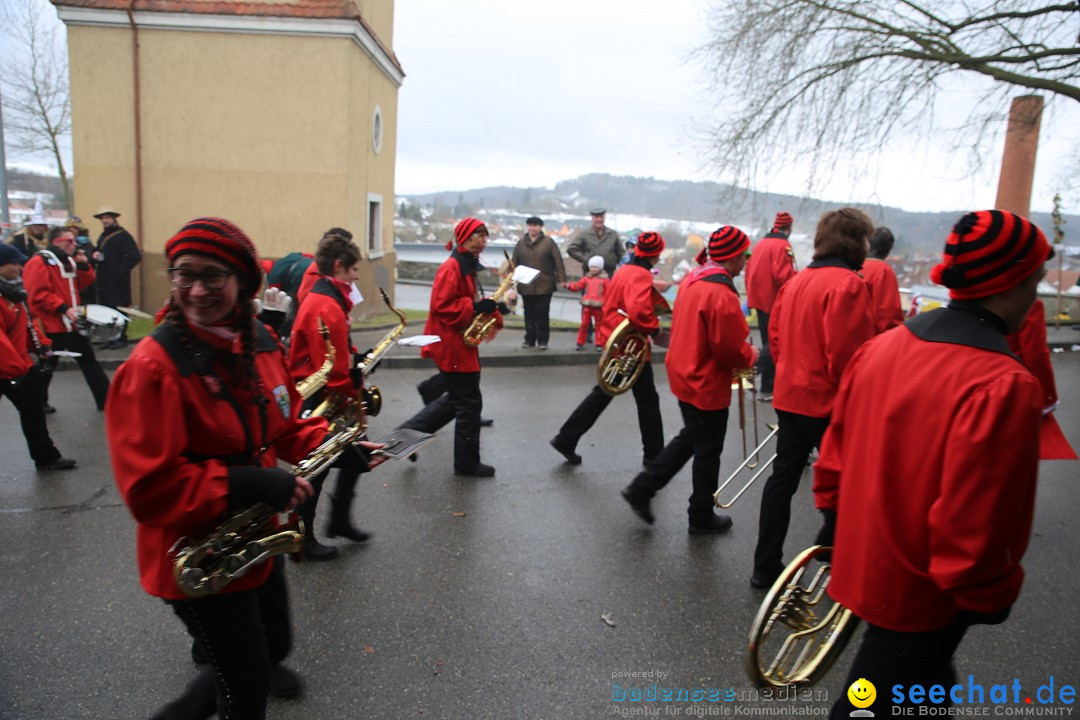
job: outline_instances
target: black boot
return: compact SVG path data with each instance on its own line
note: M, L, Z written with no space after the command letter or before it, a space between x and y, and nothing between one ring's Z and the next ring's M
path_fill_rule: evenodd
M314 493L298 507L297 511L304 524L305 531L303 548L302 552L304 560L318 561L331 560L338 556L337 548L321 544L314 535L314 521L315 511L322 487L321 479L317 482L312 482ZM325 479L325 472L320 478Z
M355 485L359 475L344 469L339 470L335 492L331 497L331 516L326 528L326 535L331 538L340 537L359 543L365 542L371 538L371 534L354 527L350 518L350 510L352 501L355 494Z

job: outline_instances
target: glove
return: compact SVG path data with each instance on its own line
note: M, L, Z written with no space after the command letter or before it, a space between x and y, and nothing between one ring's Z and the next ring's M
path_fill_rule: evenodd
M361 368L363 375L369 375L373 374L382 361L381 359L370 366L364 364L365 359L369 357L374 352L374 348L370 348L364 352L354 355L354 367Z
M505 302L501 302L496 306L499 312L504 315L508 315L512 313L511 309Z
M815 540L815 544L827 547L832 547L834 542L835 529L836 523L836 512L829 510L821 510L823 520L823 524L818 533Z
M286 313L290 310L292 303L292 299L288 294L277 288L269 287L264 292L262 298L262 305L264 310L276 311Z
M349 446L333 463L333 467L341 469L350 470L360 473L366 473L369 469L370 456L364 448L354 444Z
M474 313L479 314L491 314L495 312L497 308L497 305L495 301L489 298L485 298L474 303Z
M1000 610L987 613L967 610L961 610L958 614L958 620L968 625L984 624L989 625L995 625L1003 623L1009 616L1011 612L1011 605Z
M229 498L230 508L239 509L249 507L260 502L265 502L277 511L283 511L291 500L296 483L295 477L286 470L276 467L233 466L228 468Z

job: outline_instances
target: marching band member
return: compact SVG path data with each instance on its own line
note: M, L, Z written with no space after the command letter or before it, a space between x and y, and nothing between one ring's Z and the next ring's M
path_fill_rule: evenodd
M27 295L20 278L22 266L28 259L12 245L0 243L0 396L7 396L19 413L21 427L30 455L39 470L74 469L77 461L62 456L49 435L43 406L40 373L30 355L31 350L40 351L33 340L37 333L26 302Z
M782 551L790 520L791 502L812 449L818 446L829 422L829 416L841 374L858 346L875 334L869 289L857 272L864 262L873 225L867 215L851 207L823 213L815 232L813 262L779 290L769 325L770 346L776 366L774 405L778 419L777 456L761 497L759 529L751 585L756 588L769 588L783 570Z
M724 226L712 233L707 248L707 261L682 280L673 311L670 347L665 359L670 387L677 399L684 422L684 428L637 477L622 491L622 495L637 515L650 524L654 521L649 502L693 456L692 487L688 510L690 534L712 534L724 532L732 526L731 517L715 515L713 496L718 486L721 456L728 422L732 375L736 371L752 367L757 357L757 350L748 344L749 330L733 280L745 268L750 241L744 232L732 226Z
M46 334L52 341L54 349L80 353L76 359L99 410L103 410L109 388L109 379L97 360L90 340L78 332L75 323L79 317L80 291L94 283L94 274L83 251L77 250L74 233L71 228L57 227L49 231L49 247L37 252L25 265L23 278L29 297L29 306L35 317L39 318Z
M655 306L655 297L659 294L654 290L651 269L665 247L665 240L656 232L645 232L639 236L633 259L615 271L604 300L602 321L597 332L597 343L603 346L612 332L626 317L636 330L650 338L661 332ZM643 448L643 463L647 464L659 454L664 445L662 418L650 360L646 352L643 370L631 389L636 403ZM597 384L573 412L550 443L570 464L580 464L582 458L575 451L580 439L597 421L613 398Z
M444 383L446 392L400 426L432 434L455 418L454 466L455 474L474 477L494 477L495 468L480 461L480 434L483 400L480 387L480 364L478 348L466 345L463 334L478 313L494 314L497 328L502 326L502 315L510 309L490 298L484 297L476 275L481 266L479 257L486 246L489 233L484 223L474 218L464 218L455 227L451 256L438 269L432 287L429 312L424 333L441 337L439 342L423 347L421 355L434 359Z
M899 286L895 273L886 260L894 245L894 235L887 227L877 227L870 239L868 254L862 268L861 273L870 291L874 316L876 333L881 333L903 323L904 317L900 302Z
M917 316L901 327L875 337L856 352L844 374L814 472L815 502L827 519L819 539L833 546L829 594L869 624L846 683L864 678L875 684L882 699L882 687L944 686L944 706L954 699L949 691L957 679L951 660L969 625L1003 623L1020 590L1024 574L1020 562L1029 541L1033 521L1043 392L1039 382L1010 351L1005 334L1018 331L1035 298L1044 263L1052 252L1042 232L1022 216L993 209L964 215L947 238L942 262L931 270L931 280L949 288L950 305ZM918 425L921 437L917 451L894 440L899 430ZM832 708L832 718L847 718L851 708L843 698Z
M312 286L296 315L289 347L288 362L294 381L298 382L312 374L322 366L327 354L326 342L319 330L320 321L329 331L329 341L335 349L334 361L324 388L305 402L305 409L314 408L329 395L350 398L358 404L362 402L360 372L354 369L356 352L350 341L351 288L359 277L361 257L359 248L347 237L329 232L318 243L314 263L322 276ZM328 537L343 537L354 542L365 542L371 535L352 526L349 514L359 474L385 459L380 457L373 462L366 454L344 453L339 464L329 523L325 531ZM337 548L319 543L314 534L314 515L328 469L311 480L313 494L298 509L306 527L304 557L315 560L328 560L338 556Z
M746 269L745 280L748 306L756 310L762 346L759 361L761 380L761 391L758 395L759 400L765 402L770 401L774 392L775 362L769 351L769 327L775 299L781 287L796 275L793 252L789 241L793 220L788 212L778 212L771 230L754 246L751 258Z
M106 427L116 484L137 524L137 556L142 588L168 603L209 658L210 667L156 717L208 717L216 708L221 718L264 718L268 692L296 694L300 680L280 664L289 652L292 638L282 558L256 566L218 593L195 599L184 596L175 583L170 549L180 538L203 538L230 515L262 501L281 511L295 506L312 492L308 482L275 465L279 458L296 463L322 443L328 423L322 418L297 420L299 399L276 337L254 318L253 299L262 280L256 251L250 239L229 220L202 217L187 224L165 244L172 290L160 325L134 348L129 359L117 370L107 404Z

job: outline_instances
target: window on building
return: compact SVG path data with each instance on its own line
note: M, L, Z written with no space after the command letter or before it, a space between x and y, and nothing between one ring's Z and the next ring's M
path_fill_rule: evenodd
M378 258L384 256L384 250L382 246L382 228L383 206L382 196L377 194L368 194L367 239L367 252L369 258Z

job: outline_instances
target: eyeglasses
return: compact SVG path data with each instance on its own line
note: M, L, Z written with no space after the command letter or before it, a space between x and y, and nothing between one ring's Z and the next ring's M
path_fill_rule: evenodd
M168 273L173 286L180 289L190 289L199 280L207 290L222 290L230 277L236 273L230 270L224 270L212 269L201 272L196 272L188 269L168 268Z

